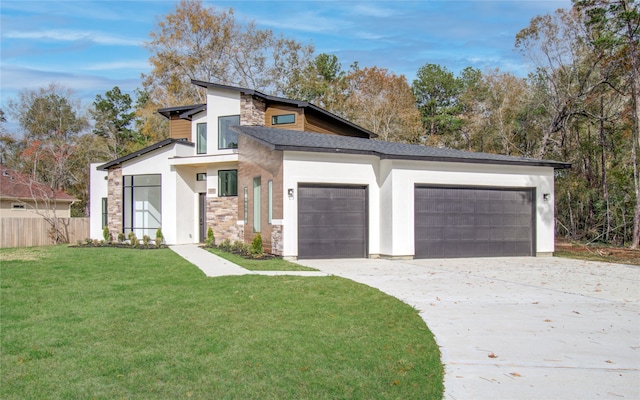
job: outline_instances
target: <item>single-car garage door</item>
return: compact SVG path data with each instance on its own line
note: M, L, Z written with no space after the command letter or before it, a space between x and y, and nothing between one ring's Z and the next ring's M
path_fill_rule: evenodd
M534 189L471 188L457 187L429 187L416 186L415 191L415 258L493 257L504 256L533 256L535 247L535 214Z
M367 256L367 187L341 186L317 186L299 186L298 191L298 258L361 258Z

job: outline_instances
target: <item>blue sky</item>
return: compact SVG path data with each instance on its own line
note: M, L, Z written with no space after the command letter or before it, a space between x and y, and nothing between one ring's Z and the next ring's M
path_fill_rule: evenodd
M533 17L571 6L570 0L459 1L455 0L429 1L255 1L204 1L205 5L223 9L232 7L240 21L256 21L259 28L267 28L304 43L313 43L317 53L335 53L346 70L354 60L362 66L378 66L406 76L411 84L419 67L427 63L441 64L456 73L468 65L484 70L497 68L524 77L528 71L527 61L513 47L516 33L527 26ZM127 1L87 0L63 1L1 0L0 5L0 58L0 77L1 107L6 109L8 99L16 97L20 90L40 88L54 82L74 90L85 106L90 105L97 95L117 86L128 92L140 86L140 74L150 72L148 61L149 54L143 46L158 19L175 10L176 1L131 0Z

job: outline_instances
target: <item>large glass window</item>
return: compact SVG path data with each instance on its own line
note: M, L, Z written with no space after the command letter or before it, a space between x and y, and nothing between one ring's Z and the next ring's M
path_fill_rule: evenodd
M255 177L253 180L253 232L261 232L261 177Z
M218 192L220 197L233 196L237 196L237 170L220 170L218 173L219 180L218 185Z
M227 116L219 117L218 124L218 145L219 149L230 149L238 147L238 134L229 129L232 126L236 126L240 125L240 115L235 115L233 116Z
M161 175L157 174L151 175L134 175L124 176L124 197L123 208L124 222L123 227L125 233L133 231L138 238L142 238L145 234L153 238L157 229L161 228Z
M207 152L207 124L205 123L198 123L197 126L197 154L206 154Z

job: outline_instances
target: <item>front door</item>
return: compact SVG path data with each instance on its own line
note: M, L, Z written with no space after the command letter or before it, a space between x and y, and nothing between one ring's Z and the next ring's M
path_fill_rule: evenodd
M206 236L206 193L199 193L199 242L201 243L205 242Z

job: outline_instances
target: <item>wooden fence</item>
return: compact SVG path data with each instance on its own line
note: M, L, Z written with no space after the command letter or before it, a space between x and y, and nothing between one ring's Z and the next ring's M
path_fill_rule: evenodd
M50 235L51 225L42 218L0 218L0 248L13 247L25 247L49 245L53 244L53 240ZM68 234L69 243L74 244L79 240L83 240L89 237L89 218L58 218L62 231Z

